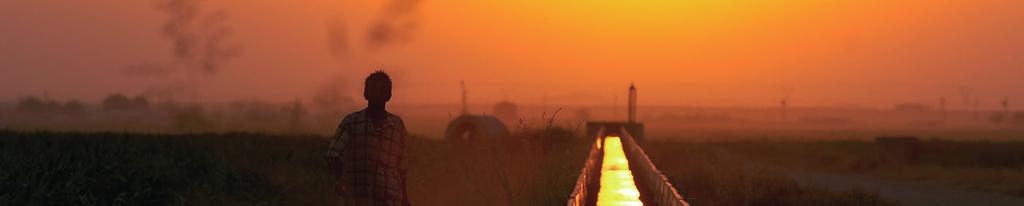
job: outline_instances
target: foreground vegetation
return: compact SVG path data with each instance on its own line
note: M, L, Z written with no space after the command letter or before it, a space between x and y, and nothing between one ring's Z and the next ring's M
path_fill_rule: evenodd
M748 165L722 153L719 149L708 143L679 143L651 142L644 145L646 151L657 166L681 192L686 200L692 205L784 205L895 205L895 203L880 198L878 194L853 188L841 190L833 190L812 185L802 184L784 174Z
M1024 168L1024 141L948 140L932 139L919 142L920 154L916 161L908 162L895 161L891 155L881 151L877 143L866 141L749 141L708 143L708 145L724 150L748 160L768 164L813 171L887 178L936 182L965 189L987 192L993 192L1013 196L1024 197L1024 174L1020 173Z
M328 139L321 136L287 136L245 133L168 135L129 133L69 133L0 131L0 186L0 205L334 205L333 181L322 158ZM802 183L779 171L758 166L768 165L781 168L878 177L936 181L967 189L1021 196L1024 181L1019 171L1024 167L1024 143L1010 142L925 140L921 142L923 151L919 160L911 164L894 162L879 156L876 145L868 141L747 141L713 142L649 142L643 146L654 162L693 205L895 205L873 192L855 188L828 188ZM417 137L410 139L408 162L410 169L409 189L411 201L418 205L550 205L562 203L571 189L591 142L575 138L569 132L545 128L521 133L510 139L472 142L448 142Z
M333 178L328 174L322 156L329 140L325 137L313 136L279 136L240 133L228 134L163 135L122 133L62 133L40 132L31 133L0 131L0 173L0 205L332 205L337 200L333 192ZM536 147L526 138L504 141L487 141L458 144L413 137L409 143L409 189L411 201L418 205L546 205L561 203L571 189L586 153L587 145L562 134L546 135L557 147L545 148Z

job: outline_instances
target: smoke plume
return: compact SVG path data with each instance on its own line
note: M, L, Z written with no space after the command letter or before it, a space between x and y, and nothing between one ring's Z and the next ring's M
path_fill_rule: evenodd
M348 37L348 30L347 26L344 21L339 19L336 19L331 21L328 25L328 48L331 55L332 56L338 59L346 60L351 57L351 50Z
M375 21L371 23L367 31L366 42L371 49L375 49L392 45L404 43L412 40L413 35L417 26L417 20L414 15L420 3L420 0L391 0L385 7L385 9Z
M126 66L122 68L122 73L128 76L151 78L158 80L147 86L144 92L147 96L152 96L163 99L178 96L187 91L195 91L197 97L199 89L195 84L200 76L214 75L223 69L225 64L239 55L241 50L239 46L227 43L231 36L231 28L228 24L229 15L225 10L219 10L207 11L201 7L201 0L157 0L157 10L167 16L167 21L162 24L161 37L169 42L172 47L170 54L172 61L160 63L150 61Z
M336 76L326 82L318 89L313 97L312 106L319 111L329 114L342 114L355 106L355 99L347 95L352 93L349 90L350 86L347 85L348 79L343 76Z
M172 53L177 63L185 67L184 69L197 69L206 74L215 74L221 69L223 64L237 56L240 52L240 47L231 45L226 45L225 41L231 36L231 31L227 23L228 16L226 11L220 10L207 13L201 9L199 0L167 0L160 3L158 9L169 17L168 21L164 24L162 35L172 42L173 48Z

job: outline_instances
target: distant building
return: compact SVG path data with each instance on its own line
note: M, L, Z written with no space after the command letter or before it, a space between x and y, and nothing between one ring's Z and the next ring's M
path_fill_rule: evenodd
M445 131L445 138L449 140L458 141L482 139L507 138L511 135L508 128L498 117L486 115L472 115L469 110L467 100L467 94L464 81L462 84L462 114L458 117L450 122ZM507 115L516 116L517 109L515 105L510 102L503 102L495 106L495 113L501 115Z
M506 126L499 120L493 116L475 115L462 115L451 122L450 122L445 132L445 138L450 140L462 141L480 139L487 139L506 138L510 136L510 133Z

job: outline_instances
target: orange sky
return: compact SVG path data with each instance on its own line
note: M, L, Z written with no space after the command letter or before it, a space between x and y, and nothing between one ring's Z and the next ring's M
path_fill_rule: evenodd
M972 88L984 107L994 108L1003 97L1024 101L1020 80L1024 78L1024 27L1024 1L1000 0L817 1L813 0L687 1L671 0L634 1L612 0L572 1L531 0L501 1L424 0L402 20L416 23L407 41L374 49L365 40L368 26L385 15L386 0L360 1L326 0L290 1L205 0L204 9L225 9L233 35L229 41L242 47L242 54L228 63L218 74L202 78L201 89L206 101L307 99L330 81L345 81L345 91L358 92L362 77L373 68L384 67L396 80L396 103L449 103L458 101L458 82L465 79L470 88L471 102L488 103L506 98L525 103L539 103L546 96L551 104L610 104L616 94L621 98L630 80L638 83L642 105L716 105L773 106L790 89L793 105L816 106L854 105L880 107L909 102L934 104L941 95L948 98L953 107L961 104L960 87ZM157 80L124 75L123 68L134 63L171 61L170 43L159 35L166 16L155 9L155 1L115 0L40 0L0 2L0 99L9 100L28 95L46 94L57 99L75 98L96 101L109 92L141 93L147 88L174 80ZM348 58L336 58L329 50L328 27L342 21L351 47Z

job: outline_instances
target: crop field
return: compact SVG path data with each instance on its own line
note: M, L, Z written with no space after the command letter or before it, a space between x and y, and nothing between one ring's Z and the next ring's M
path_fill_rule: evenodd
M876 193L855 189L832 190L814 185L800 183L784 174L770 171L739 162L721 154L715 147L711 147L706 143L676 143L659 142L644 144L645 149L654 163L680 191L685 199L692 205L853 205L899 205L882 198Z
M333 177L329 175L323 157L329 138L317 135L274 135L253 133L201 134L94 133L0 131L0 193L0 205L329 205L338 200L333 191ZM804 139L732 139L716 141L667 141L659 138L642 144L658 167L692 205L930 205L919 199L936 199L930 191L918 199L894 191L906 187L891 182L913 182L926 184L961 200L986 200L1024 197L1024 177L1020 172L1024 166L1024 142L1009 140L956 139L922 139L920 158L911 163L895 161L881 154L877 143L864 139L838 140ZM574 136L571 132L550 129L519 132L511 139L469 142L453 142L417 137L410 138L408 154L410 199L417 205L561 205L572 188L591 142ZM883 189L859 186L865 182L878 182ZM1013 205L1003 202L981 202L989 205ZM985 195L974 198L966 193Z
M946 135L967 135L971 138L942 137L938 138L918 138L913 159L905 159L902 154L889 151L877 141L864 138L841 139L795 138L737 138L718 140L703 139L692 141L656 141L643 144L653 161L683 192L685 197L695 205L931 205L944 204L991 205L1020 205L1024 200L1024 157L1024 142L1007 137L1014 136L1020 132L1004 131L981 133L957 132ZM794 135L778 133L777 137Z
M1024 197L1024 175L1020 171L1024 170L1024 142L1019 141L999 142L975 140L965 141L941 140L927 140L920 143L920 157L914 162L899 162L885 156L875 143L862 141L777 142L747 142L723 143L716 146L748 160L777 166L832 173L861 175L897 179L910 179L936 182L969 190L998 193L1011 196Z
M0 177L0 205L331 205L338 199L333 193L333 177L328 174L323 157L329 139L319 136L281 136L238 133L226 134L164 135L125 133L82 133L22 132L2 131L0 137ZM411 200L418 205L477 205L481 204L518 205L549 205L563 202L572 187L588 148L587 144L568 139L546 142L560 147L538 147L527 142L481 142L458 144L415 137L409 141L409 191ZM520 135L545 135L538 132Z

